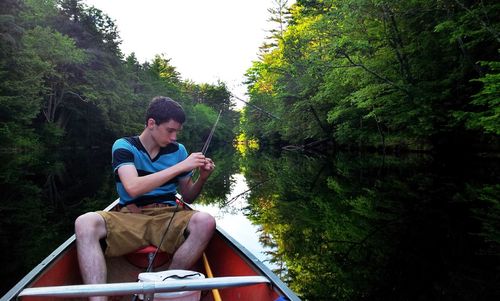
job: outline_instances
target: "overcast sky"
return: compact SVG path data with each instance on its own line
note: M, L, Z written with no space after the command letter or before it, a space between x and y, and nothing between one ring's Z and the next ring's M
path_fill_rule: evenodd
M103 11L114 20L118 28L122 42L121 49L125 55L135 52L139 62L151 61L155 54L164 54L181 75L183 79L188 79L198 83L216 83L220 78L236 96L243 97L246 89L242 84L245 72L258 57L258 49L264 41L272 25L267 21L270 15L267 9L273 6L271 0L145 0L138 1L126 0L83 0L87 5L91 5Z

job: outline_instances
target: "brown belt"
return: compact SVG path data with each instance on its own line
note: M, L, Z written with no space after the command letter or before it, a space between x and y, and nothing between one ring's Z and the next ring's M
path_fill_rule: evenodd
M168 204L158 203L153 203L151 204L146 205L138 207L141 208L159 208L166 207L170 207L172 206Z

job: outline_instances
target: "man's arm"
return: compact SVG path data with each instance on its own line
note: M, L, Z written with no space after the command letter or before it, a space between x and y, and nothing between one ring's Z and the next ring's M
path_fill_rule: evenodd
M215 164L210 158L206 158L203 165L200 168L200 175L196 181L197 182L193 182L191 177L186 177L179 180L179 191L183 198L186 203L192 203L197 197L201 191L206 181L215 168Z
M134 165L124 165L118 168L118 174L123 185L128 194L133 198L135 198L153 190L182 173L190 171L196 168L201 167L206 165L206 157L201 153L193 153L188 158L171 167L149 175L143 176L139 176Z

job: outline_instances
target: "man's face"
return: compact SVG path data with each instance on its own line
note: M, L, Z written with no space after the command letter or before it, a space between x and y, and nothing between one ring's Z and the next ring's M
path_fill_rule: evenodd
M162 147L164 147L171 143L176 142L177 138L177 134L182 130L182 124L175 121L171 119L167 122L162 123L158 125L155 122L153 130L153 135L157 143Z

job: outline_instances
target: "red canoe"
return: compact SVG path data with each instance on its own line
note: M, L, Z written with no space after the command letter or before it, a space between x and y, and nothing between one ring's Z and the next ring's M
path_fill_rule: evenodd
M187 291L201 290L201 300L205 301L214 300L300 300L274 273L252 254L221 229L217 228L216 233L209 244L205 252L205 260L201 259L193 269L205 275L206 280L179 280L182 288L159 286L149 287L149 293L171 292L180 290ZM147 261L146 257L131 258L119 257L107 259L109 284L93 286L82 285L77 259L74 234L37 266L9 291L2 297L0 301L20 300L25 301L40 301L74 299L88 300L86 296L95 295L96 290L109 296L109 301L122 300L132 301L132 293L143 293L144 287L138 290L137 278L139 273L144 272L144 268L137 266L137 261L143 260ZM109 206L106 210L112 210L117 202ZM161 271L163 267L159 267L154 271Z

